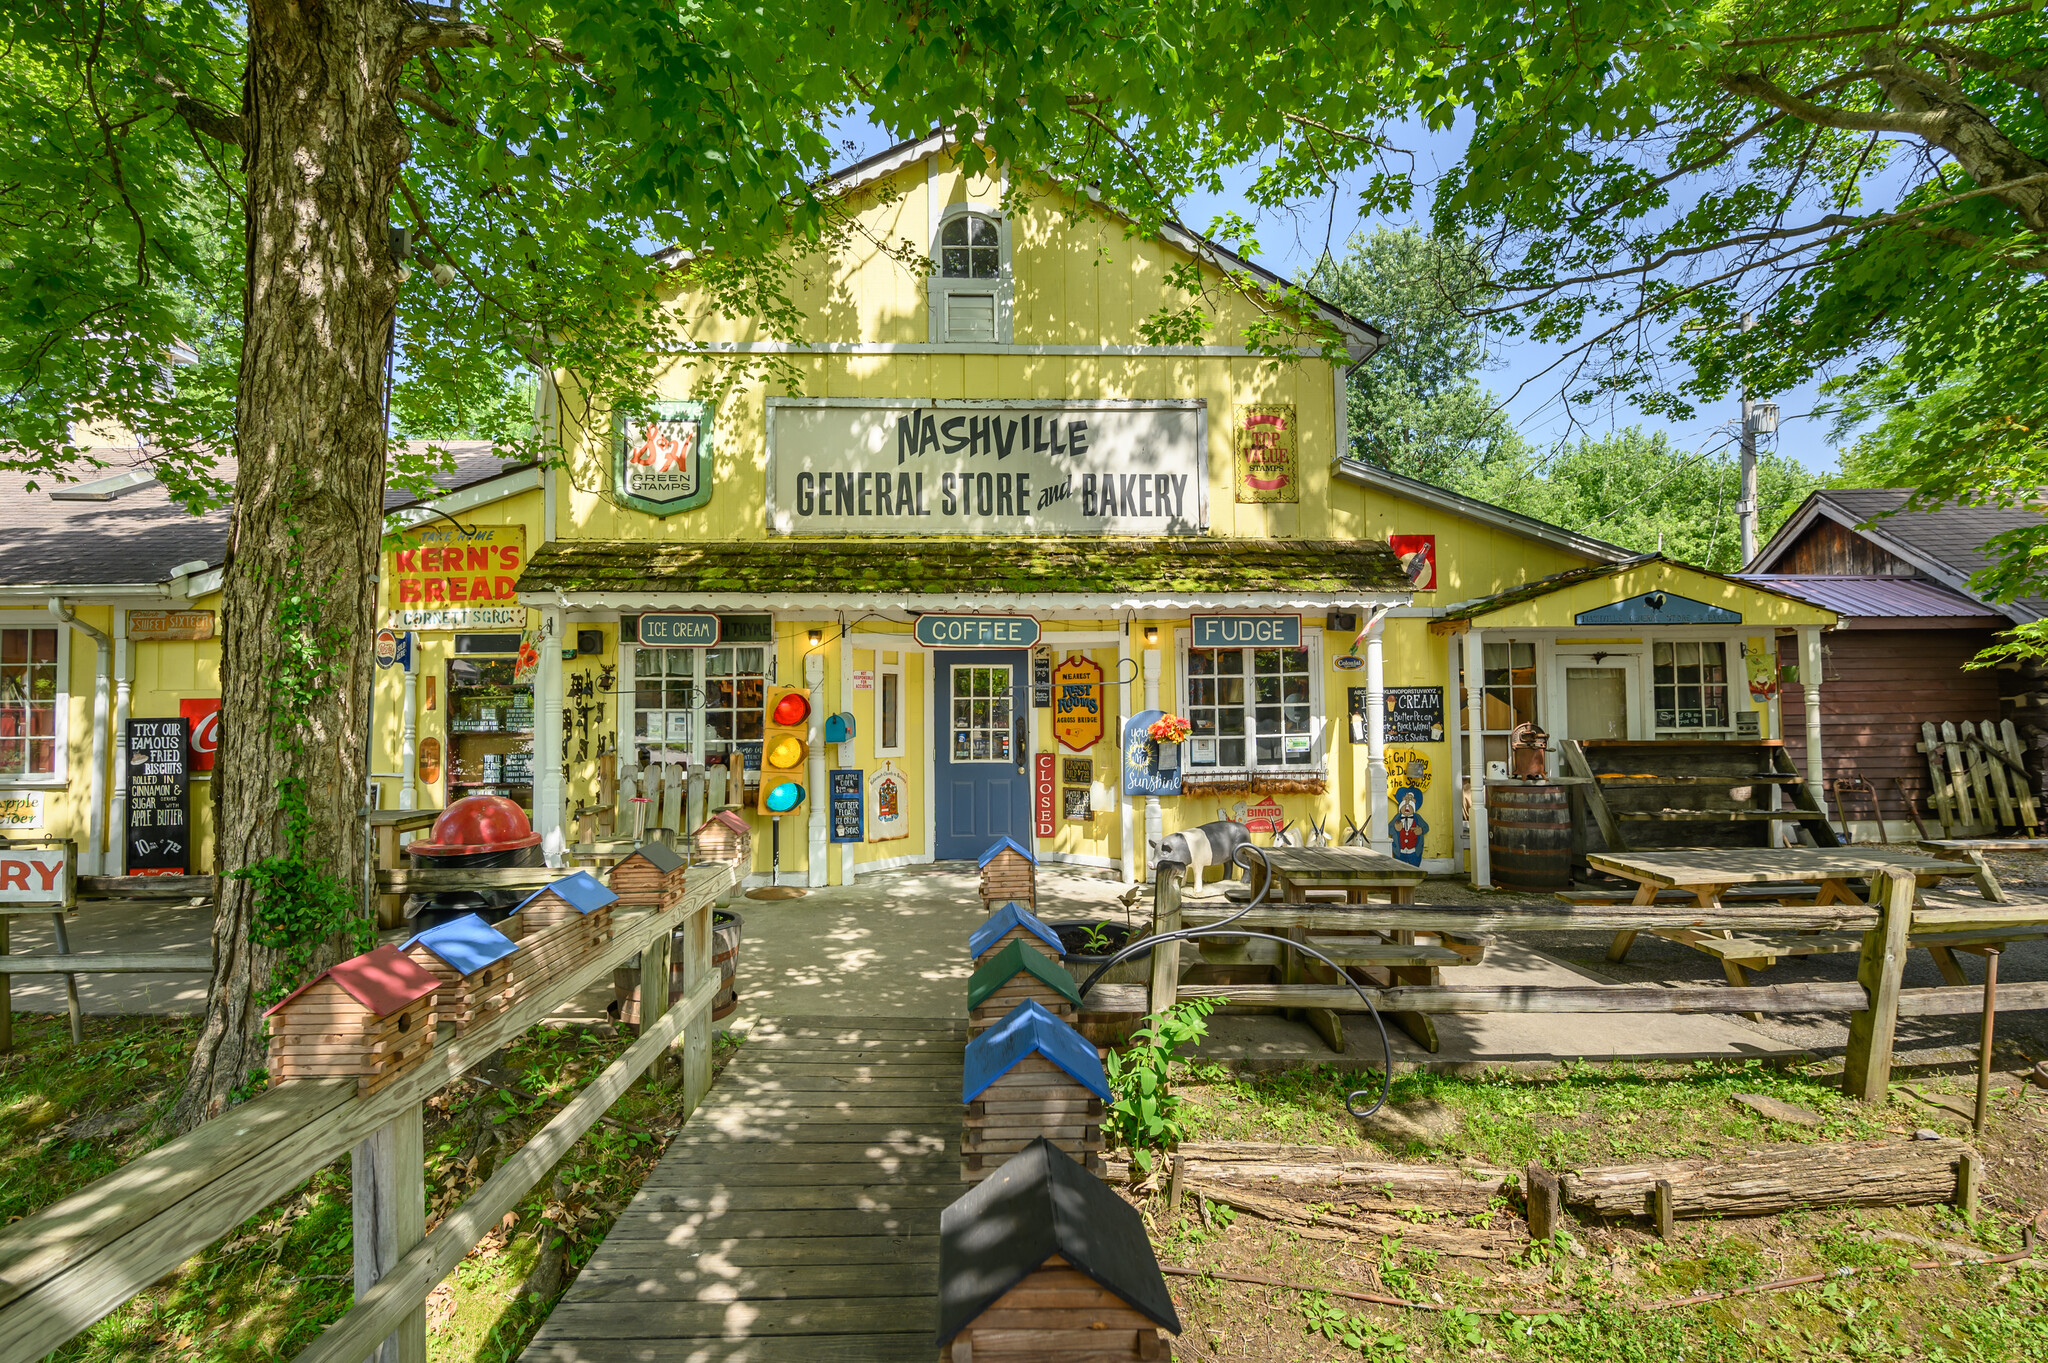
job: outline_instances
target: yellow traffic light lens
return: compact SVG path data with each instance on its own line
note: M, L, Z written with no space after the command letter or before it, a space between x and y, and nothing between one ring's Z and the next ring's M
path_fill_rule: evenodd
M784 770L795 768L805 759L805 747L801 741L790 735L782 735L773 740L767 751L766 759L770 766Z
M805 722L810 712L810 706L807 698L800 693L792 692L782 697L776 704L772 713L772 722L777 725L792 726Z

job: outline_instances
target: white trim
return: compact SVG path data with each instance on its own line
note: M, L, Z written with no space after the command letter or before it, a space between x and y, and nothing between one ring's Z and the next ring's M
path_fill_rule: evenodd
M1551 543L1603 563L1621 563L1644 556L1635 551L1563 528L1340 454L1334 464L1334 473L1342 479L1438 507L1453 514L1526 537Z
M935 345L985 345L1008 346L1012 343L1015 278L1012 266L1012 238L1009 218L998 209L971 200L939 208L932 194L932 225L928 248L932 271L926 278L926 299L929 343ZM999 270L994 279L955 278L941 274L940 237L950 220L970 216L987 218L995 224L998 237ZM953 293L993 294L993 337L985 341L949 342L943 304Z
M1790 549L1792 542L1821 518L1828 519L1887 553L1926 573L1929 577L2014 622L2026 623L2038 617L2017 602L1996 603L1974 592L1966 585L1975 572L1958 572L1953 565L1928 557L1926 553L1874 529L1863 529L1853 515L1826 502L1824 493L1815 493L1809 506L1794 515L1739 573L1769 573L1769 566ZM1774 590L1767 583L1748 583Z
M457 514L526 491L542 487L543 469L527 468L494 477L433 499L397 508L386 514L386 520L402 526L414 526L436 518L437 514Z
M668 356L686 356L703 353L736 354L800 354L870 356L911 355L1010 355L1064 357L1112 356L1129 357L1208 357L1221 358L1270 357L1271 351L1225 345L1192 345L1021 343L975 341L873 342L705 341L654 346L652 353ZM1320 359L1324 352L1314 347L1293 347L1280 352L1301 359Z
M1200 769L1203 774L1287 775L1319 778L1334 786L1339 779L1334 757L1337 728L1324 709L1328 699L1324 675L1323 630L1303 628L1303 644L1309 660L1312 765L1286 764L1259 765L1256 761L1256 734L1250 723L1254 701L1251 694L1253 675L1248 665L1245 675L1246 697L1244 703L1248 724L1246 735L1246 762L1241 766L1219 765ZM1174 629L1176 713L1188 713L1189 654L1192 632L1187 628ZM1183 762L1183 775L1194 774L1197 769L1189 762ZM1254 648L1241 648L1234 651L1253 653Z
M60 596L77 606L110 605L118 601L138 599L156 601L175 598L168 581L155 583L71 584L35 584L10 583L0 590L0 609L40 609L47 617L46 605L50 596Z
M1300 596L1275 593L1239 592L1155 596L1106 593L849 593L792 593L770 597L758 591L734 591L700 595L656 590L600 593L560 592L551 588L519 592L519 604L534 608L556 607L595 614L686 609L738 613L793 612L947 611L1032 614L1041 619L1094 618L1136 612L1150 616L1173 616L1193 610L1230 610L1324 611L1406 604L1406 593Z
M897 634L855 626L847 632L857 647L883 647L880 643L870 644L863 641L892 641L887 646L900 651L930 651L911 634ZM1090 647L1114 645L1120 637L1115 631L1096 630L1089 631L1042 632L1037 644L1057 644ZM959 651L957 645L936 651Z
M1040 851L1035 854L1040 864L1057 864L1074 865L1121 872L1121 862L1101 855L1058 851Z
M920 689L925 701L919 721L924 728L926 740L923 744L923 785L925 806L924 833L927 851L923 856L923 862L935 861L936 835L936 753L939 741L935 689L935 671L928 653L921 651L917 654L921 683ZM911 712L906 701L906 716Z
M907 691L904 674L903 649L890 650L898 653L898 661L894 663L881 662L883 647L877 642L870 650L875 653L874 674L875 683L872 701L874 755L877 759L905 757L905 719ZM883 680L885 675L896 677L896 743L892 746L884 746L883 699L885 692Z
M70 684L72 628L52 615L46 605L40 610L0 611L0 628L54 629L58 635L57 679L58 683L55 712L54 770L51 774L0 776L0 790L61 789L68 785L71 693Z
M858 873L864 875L870 873L883 872L912 866L933 864L935 859L930 852L858 862L857 867Z

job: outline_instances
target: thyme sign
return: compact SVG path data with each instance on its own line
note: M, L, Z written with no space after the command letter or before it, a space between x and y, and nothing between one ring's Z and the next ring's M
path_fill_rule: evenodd
M1197 535L1206 527L1205 408L1200 400L941 401L769 398L767 514L772 532L794 534Z

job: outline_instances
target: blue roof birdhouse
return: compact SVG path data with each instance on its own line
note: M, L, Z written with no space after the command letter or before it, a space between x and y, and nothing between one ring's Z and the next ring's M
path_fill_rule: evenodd
M1026 848L1008 836L1002 836L985 851L978 860L978 868L986 868L992 860L1005 851L1012 851L1019 855L1027 862L1035 866L1035 856Z
M1026 1000L990 1029L968 1043L964 1061L962 1102L971 1102L1027 1058L1035 1055L1044 1057L1073 1080L1106 1103L1113 1099L1098 1052L1075 1030L1034 1000Z
M485 968L516 951L516 944L476 914L470 914L424 930L403 943L398 950L410 955L416 946L430 952L458 975L467 976Z
M977 959L1012 932L1020 929L1043 941L1055 956L1064 951L1056 934L1022 905L1011 900L998 909L972 931L969 941L970 959Z

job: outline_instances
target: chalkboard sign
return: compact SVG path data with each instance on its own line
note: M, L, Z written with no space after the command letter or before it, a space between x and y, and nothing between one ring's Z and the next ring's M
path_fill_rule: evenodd
M1424 743L1445 741L1443 687L1388 687L1385 692L1386 720L1385 741L1396 743Z
M1125 722L1123 734L1123 793L1127 796L1179 796L1183 790L1178 745L1151 742L1148 727L1163 717L1164 711L1146 709Z
M129 720L126 757L129 764L126 840L128 869L185 873L190 869L189 770L188 719L178 718Z
M863 789L864 773L858 769L834 769L829 772L830 841L834 843L857 843L865 840L865 806Z

